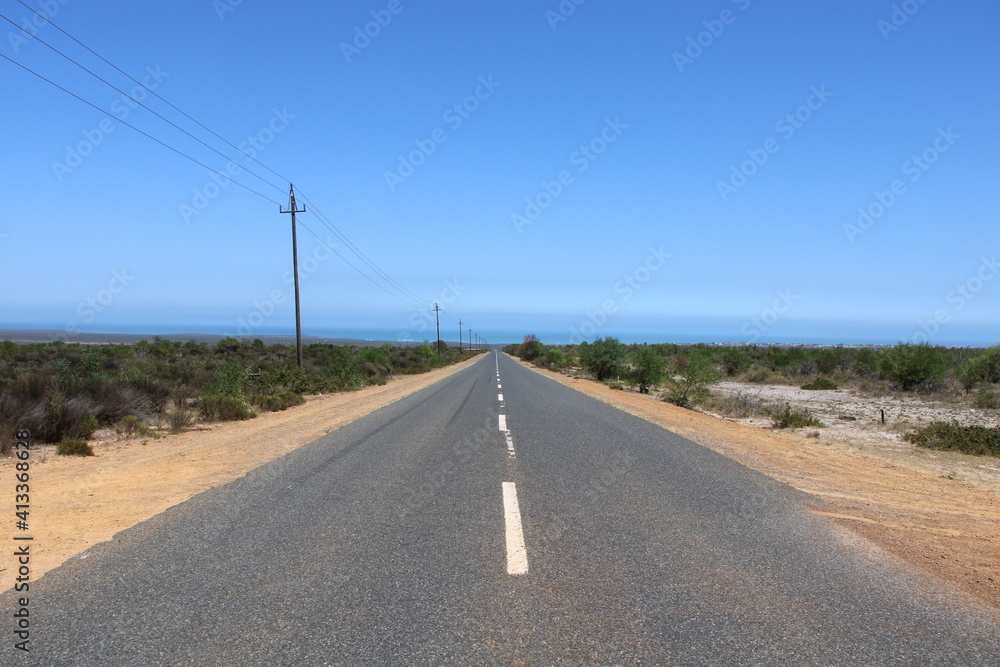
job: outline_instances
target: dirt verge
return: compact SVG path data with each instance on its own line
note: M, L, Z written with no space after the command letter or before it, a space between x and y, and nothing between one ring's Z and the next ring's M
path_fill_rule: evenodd
M776 432L673 406L649 395L613 389L595 381L572 378L521 362L525 367L579 391L667 429L826 502L813 509L861 535L908 562L951 581L1000 611L1000 494L984 486L967 481L951 479L871 453L844 450L802 435Z
M202 426L187 432L159 437L94 442L95 457L82 458L55 455L53 446L32 451L31 466L29 531L16 531L13 512L4 512L6 535L31 535L31 581L35 581L46 572L97 543L109 540L118 532L143 521L206 490L230 482L338 428L455 373L481 359L477 358L419 375L395 377L384 386L373 386L353 392L310 397L306 404L280 412L264 413L248 421ZM13 586L17 568L10 556L0 560L0 592ZM15 460L0 460L0 477L13 480ZM10 493L6 502L13 502L13 486L6 486Z

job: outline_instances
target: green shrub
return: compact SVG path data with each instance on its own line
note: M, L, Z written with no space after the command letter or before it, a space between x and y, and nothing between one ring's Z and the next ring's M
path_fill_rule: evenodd
M727 347L719 354L719 361L726 376L732 377L744 372L749 369L752 363L752 359L745 349L734 347Z
M614 337L607 337L598 339L585 347L581 345L581 359L586 370L593 374L596 380L602 382L610 378L619 376L626 360L627 347Z
M545 349L544 345L538 340L537 336L530 334L525 336L521 345L521 358L527 361L532 361L538 358L544 353Z
M974 402L976 407L982 409L994 409L1000 407L1000 396L994 391L984 387L977 392Z
M868 378L877 375L878 371L878 354L872 349L866 347L856 350L850 367L853 373L859 377L864 378Z
M629 357L632 367L631 377L638 387L641 393L649 393L650 388L657 386L662 382L665 372L666 360L660 352L654 347L643 345L632 348Z
M123 418L115 425L115 429L118 434L124 437L129 438L133 437L137 435L142 436L148 436L151 431L137 416L131 415Z
M838 385L828 378L821 377L810 383L801 386L801 389L806 390L833 390L838 389Z
M72 456L93 456L94 454L92 447L85 440L73 439L71 440L65 440L59 443L57 447L57 452L59 455Z
M814 361L819 373L825 375L832 373L836 370L840 363L840 358L834 351L827 349L822 349L816 355Z
M688 408L696 406L709 398L710 394L709 387L717 383L722 377L709 359L703 356L695 356L689 359L675 358L673 374L668 380L670 386L667 392L666 399L680 407Z
M895 346L883 349L880 354L879 367L883 376L897 384L902 391L911 391L923 384L940 380L949 364L942 348L931 346L926 343L915 345L908 343L901 343Z
M97 418L94 414L87 414L80 422L78 426L72 429L74 432L74 436L84 440L89 439L99 427L99 422Z
M206 421L236 421L249 419L255 416L243 400L227 396L206 396L199 401L199 412L202 419Z
M175 405L174 409L170 414L168 424L171 433L179 433L192 424L194 419L192 412L187 409L185 405Z
M203 393L210 396L237 398L243 397L249 373L247 365L239 359L231 358L225 362L222 368L211 382L205 389Z
M772 427L781 429L790 428L815 427L820 427L824 426L820 421L813 416L806 410L793 410L787 402L784 409L777 412L770 409L765 409L767 413L772 419Z
M535 365L541 367L556 370L564 368L569 365L570 361L569 355L562 349L554 347L546 347L542 356L535 360Z
M996 427L972 426L963 426L955 422L933 422L928 426L913 432L904 435L904 440L925 448L958 451L969 454L977 455L1000 456L1000 428Z
M283 392L276 395L260 397L256 403L263 411L282 411L294 406L305 404L305 399L301 396L292 392Z

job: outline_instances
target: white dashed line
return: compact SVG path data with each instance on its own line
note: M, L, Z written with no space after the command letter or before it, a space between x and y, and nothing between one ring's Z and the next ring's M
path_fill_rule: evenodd
M505 518L507 561L507 571L509 575L518 575L527 573L528 565L518 501L516 491L516 484L509 482L503 482L503 488L504 514Z
M502 413L499 417L499 431L507 431L506 418Z
M503 394L501 393L499 394L498 395L498 400L502 402L503 400Z
M507 445L508 455L510 459L516 458L516 453L510 431L504 431L505 440Z

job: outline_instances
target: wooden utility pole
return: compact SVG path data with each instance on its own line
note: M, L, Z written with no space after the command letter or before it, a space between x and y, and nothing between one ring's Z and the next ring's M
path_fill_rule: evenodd
M297 250L296 213L305 212L307 208L297 209L294 192L294 186L290 183L289 204L289 208L286 210L279 206L280 213L285 214L291 214L294 286L295 304L296 336L297 364L300 369L303 367L303 355L301 325L299 281Z
M462 321L460 320L458 324L459 324L460 331L459 344L460 354L463 350L462 349Z
M436 326L437 336L436 344L435 345L437 352L438 357L440 358L441 352L441 343L440 330L439 315L440 309L437 303L435 303Z

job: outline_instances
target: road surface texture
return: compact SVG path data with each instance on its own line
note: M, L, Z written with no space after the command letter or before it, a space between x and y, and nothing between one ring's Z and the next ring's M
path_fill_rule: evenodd
M1000 627L994 614L947 586L909 568L809 510L816 500L658 427L541 377L502 355L490 354L459 373L338 430L228 485L205 492L88 550L30 585L31 654L15 651L11 613L0 663L50 665L474 665L633 664L1000 665ZM16 593L6 592L3 609L14 610Z

